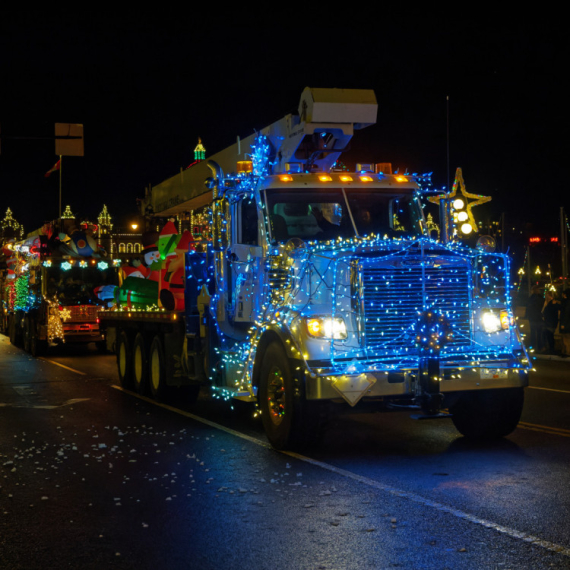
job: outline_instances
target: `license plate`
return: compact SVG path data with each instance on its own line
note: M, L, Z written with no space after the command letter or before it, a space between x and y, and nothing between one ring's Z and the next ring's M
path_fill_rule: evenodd
M508 369L494 369L480 368L480 379L497 379L508 378Z

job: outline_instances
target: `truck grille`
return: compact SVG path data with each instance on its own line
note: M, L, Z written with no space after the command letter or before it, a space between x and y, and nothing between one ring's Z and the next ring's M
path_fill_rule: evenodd
M470 318L469 305L470 275L468 267L463 265L442 265L438 267L375 267L365 263L363 267L364 311L364 320L367 349L379 353L405 350L415 348L415 336L414 325L418 319L418 313L427 309L433 309L445 315L453 329L453 339L448 346L462 346L470 344Z
M100 307L92 305L76 305L72 306L66 306L65 309L69 310L71 314L69 318L64 321L67 322L96 322L98 315L98 310L100 310Z

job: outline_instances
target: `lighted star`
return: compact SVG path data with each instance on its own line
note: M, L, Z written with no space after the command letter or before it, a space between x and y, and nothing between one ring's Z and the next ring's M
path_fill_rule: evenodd
M479 231L472 212L472 208L492 200L492 197L473 194L466 191L461 168L457 168L456 174L451 193L447 194L443 194L438 196L428 197L429 201L438 205L443 198L451 203L456 196L458 197L462 196L465 200L466 206L466 212L468 216L468 220L474 232ZM460 195L456 194L459 188Z

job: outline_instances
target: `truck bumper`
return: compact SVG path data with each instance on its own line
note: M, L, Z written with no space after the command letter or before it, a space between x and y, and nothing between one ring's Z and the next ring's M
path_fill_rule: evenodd
M104 336L97 325L87 324L74 324L70 325L64 325L63 329L64 337L64 341L67 343L76 343L99 342L104 340Z
M395 397L412 397L416 395L417 387L417 370L392 372L369 372L358 374L318 375L306 375L306 396L308 400L330 400L342 397L352 404L351 397L357 401L362 398ZM528 370L517 368L495 368L491 369L481 368L458 370L442 370L442 377L439 391L443 393L504 388L516 388L528 386Z

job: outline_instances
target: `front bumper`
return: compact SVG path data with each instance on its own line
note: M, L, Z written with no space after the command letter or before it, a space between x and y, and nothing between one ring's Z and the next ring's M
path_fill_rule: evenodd
M336 399L340 396L347 399L345 394L353 392L357 401L361 398L398 397L413 397L417 395L418 389L418 370L400 370L398 371L368 372L341 374L306 374L306 397L310 400L327 400ZM441 370L440 392L444 393L505 388L518 388L528 386L528 370L521 368L506 368L498 366L496 368L445 369Z

